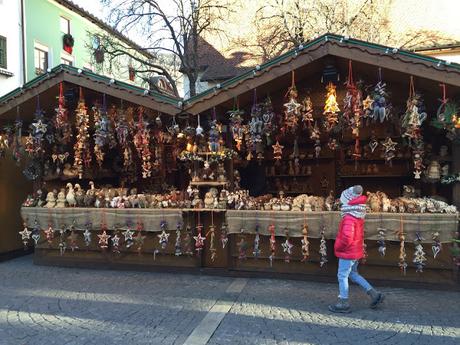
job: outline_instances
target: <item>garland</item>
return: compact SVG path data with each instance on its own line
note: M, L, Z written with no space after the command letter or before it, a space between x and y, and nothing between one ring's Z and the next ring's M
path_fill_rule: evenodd
M84 167L88 168L90 166L91 160L89 137L89 116L87 112L87 108L83 96L82 89L80 86L80 96L77 107L76 112L76 124L77 132L76 141L74 145L74 167L76 170L80 179L82 179Z

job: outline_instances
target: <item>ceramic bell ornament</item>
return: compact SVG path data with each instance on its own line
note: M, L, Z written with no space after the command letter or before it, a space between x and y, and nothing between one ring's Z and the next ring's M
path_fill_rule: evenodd
M197 119L198 123L195 131L197 136L202 136L203 134L203 129L200 124L200 116L199 114Z
M441 177L441 167L438 161L434 160L432 160L427 169L427 177L431 180L439 180Z

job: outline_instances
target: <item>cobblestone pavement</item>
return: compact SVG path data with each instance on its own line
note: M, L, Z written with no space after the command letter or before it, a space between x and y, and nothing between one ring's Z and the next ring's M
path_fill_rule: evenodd
M384 309L369 310L367 297L355 287L351 289L353 314L337 315L327 312L327 306L337 295L337 287L333 284L261 279L249 279L241 293L232 292L233 278L174 274L73 269L33 266L31 255L0 264L0 345L83 344L130 344L183 344L194 329L205 329L202 320L219 305L231 305L217 328L207 344L410 344L460 344L460 293L403 289L381 289L387 294Z

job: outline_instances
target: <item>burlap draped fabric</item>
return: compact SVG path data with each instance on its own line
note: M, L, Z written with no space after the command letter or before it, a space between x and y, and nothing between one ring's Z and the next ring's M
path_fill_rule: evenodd
M123 209L89 208L51 208L21 207L21 213L22 217L29 227L35 226L35 221L39 223L40 228L45 229L51 225L55 230L62 229L73 224L75 228L81 230L86 228L87 224L91 223L89 230L100 230L103 221L109 230L116 228L122 230L129 228L135 229L139 221L144 231L154 232L161 231L160 224L162 221L166 221L168 230L174 230L178 222L182 222L182 212L178 209Z
M226 216L230 234L240 233L243 228L245 233L254 234L256 225L259 225L259 234L264 235L269 235L268 226L274 224L277 236L284 236L286 227L291 237L302 237L302 228L304 224L308 224L308 236L312 238L319 238L322 227L324 225L325 238L330 239L335 239L341 217L339 212L307 212L285 211L247 211L227 210ZM365 238L369 240L379 240L378 233L380 228L385 229L385 240L399 241L396 231L400 229L401 225L406 236L406 241L413 241L416 236L416 231L420 233L425 242L432 242L433 233L439 232L439 241L444 242L450 242L458 226L458 214L439 214L425 213L421 214L397 213L372 213L365 216Z

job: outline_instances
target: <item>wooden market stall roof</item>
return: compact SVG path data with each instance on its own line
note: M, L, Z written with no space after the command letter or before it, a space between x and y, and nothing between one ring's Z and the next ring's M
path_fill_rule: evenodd
M155 91L149 90L88 71L65 65L59 65L34 79L0 98L0 116L12 111L15 107L24 103L30 100L36 96L56 86L62 82L66 82L112 96L122 100L143 106L167 114L174 115L180 112L181 99L169 96Z
M423 78L457 87L460 87L460 64L453 63L443 60L391 47L371 43L333 34L325 34L286 53L234 78L230 79L183 102L184 111L191 114L197 114L217 106L253 89L271 82L282 76L288 76L290 72L314 63L323 58L331 56L386 69Z

